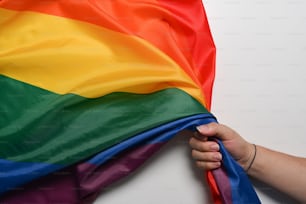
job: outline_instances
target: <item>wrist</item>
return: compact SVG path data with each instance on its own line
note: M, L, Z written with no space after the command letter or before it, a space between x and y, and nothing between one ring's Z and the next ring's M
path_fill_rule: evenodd
M249 143L248 142L244 151L243 150L245 156L241 158L238 162L245 171L249 170L251 166L250 164L254 162L255 161L251 161L255 159L256 149L255 150L256 146L253 144Z
M257 153L257 147L254 143L253 145L254 149L254 153L253 156L250 161L247 168L244 170L247 172L248 174L248 172L251 168L255 160Z

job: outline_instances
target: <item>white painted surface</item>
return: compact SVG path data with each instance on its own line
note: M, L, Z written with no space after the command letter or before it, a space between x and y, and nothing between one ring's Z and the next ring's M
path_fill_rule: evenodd
M306 45L306 0L257 0L253 1L239 0L203 0L206 10L217 49L217 72L214 89L212 112L216 115L220 122L229 125L247 139L252 142L295 155L306 156ZM149 162L133 176L111 187L99 197L96 203L123 204L129 203L138 204L196 204L211 203L202 180L202 172L194 168L190 155L186 137L179 136ZM263 203L267 204L290 203L295 203L282 194L261 183L254 182L258 193Z

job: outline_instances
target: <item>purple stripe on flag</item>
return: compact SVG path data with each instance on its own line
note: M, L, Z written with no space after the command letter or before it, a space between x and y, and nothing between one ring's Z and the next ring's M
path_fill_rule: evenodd
M79 182L81 185L81 196L84 197L97 192L122 178L127 176L141 165L156 152L166 143L156 143L154 144L149 144L142 146L137 147L126 151L109 161L104 165L98 166L88 163L84 163L78 166L77 170L79 177Z
M149 144L124 151L123 153L113 158L103 165L99 166L85 162L62 170L54 173L53 174L39 179L27 185L12 191L0 199L0 203L11 204L20 204L24 203L39 204L60 203L67 203L71 204L82 203L92 203L103 189L113 183L126 176L127 176L141 165L150 157L162 147L166 143L157 143L155 144Z
M78 191L76 187L76 178L74 174L74 168L67 168L60 171L50 174L49 175L36 180L24 186L16 188L10 191L0 198L0 204L23 204L27 203L36 204L65 203L73 204L74 203L78 203L79 196L78 195Z
M221 195L222 201L225 204L232 204L231 183L230 185L230 182L228 176L227 176L225 171L223 167L216 169L212 171L212 173L214 177L218 187L219 191Z

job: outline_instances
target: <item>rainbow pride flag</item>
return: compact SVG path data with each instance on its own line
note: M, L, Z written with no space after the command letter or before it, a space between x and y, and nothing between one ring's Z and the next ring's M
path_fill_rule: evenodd
M0 197L0 202L9 204L28 203L92 203L104 188L133 172L181 130L186 129L194 130L197 125L216 122L215 117L210 113L212 85L214 80L215 48L201 0L42 0L0 0ZM235 164L223 148L226 160L222 169L207 173L215 203L259 203L258 199L246 176L236 163L233 170L238 172L238 176L227 167ZM243 181L234 182L240 179L243 175ZM246 185L240 187L240 182Z

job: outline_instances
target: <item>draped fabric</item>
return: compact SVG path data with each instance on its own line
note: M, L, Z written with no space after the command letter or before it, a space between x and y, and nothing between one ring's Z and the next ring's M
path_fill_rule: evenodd
M0 189L0 203L92 203L104 188L133 172L181 130L186 129L193 130L198 125L217 121L210 112L212 88L215 71L215 48L201 0L183 0L179 1L159 0L80 0L76 1L56 0L51 1L19 0L0 0ZM219 171L208 173L208 180L216 203L244 203L258 197L244 174L243 187L232 180L239 180L243 173L235 162L229 159ZM238 175L232 173L231 168L238 169Z

